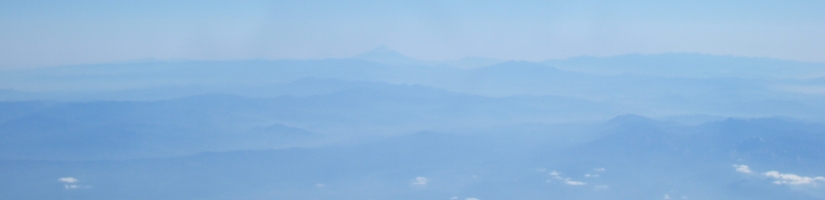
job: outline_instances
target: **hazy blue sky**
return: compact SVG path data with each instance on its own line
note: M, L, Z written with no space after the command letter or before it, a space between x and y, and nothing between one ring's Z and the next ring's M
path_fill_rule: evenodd
M540 60L584 55L601 56L634 53L651 54L669 52L687 52L779 58L808 61L825 62L825 1L616 1L612 0L594 1L335 1L303 0L299 1L3 1L0 5L0 68L15 68L90 63L117 62L141 59L179 59L212 60L261 58L269 59L349 57L383 45L413 57L434 60L455 59L472 56L525 60Z

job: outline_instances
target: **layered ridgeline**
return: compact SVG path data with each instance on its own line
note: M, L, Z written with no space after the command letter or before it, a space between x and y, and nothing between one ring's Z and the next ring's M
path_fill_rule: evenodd
M418 85L459 93L495 97L522 95L542 96L547 95L575 98L614 105L622 108L624 112L656 117L692 115L706 115L752 117L786 116L823 122L823 100L825 89L825 64L763 59L687 54L634 55L600 58L585 57L547 61L542 63L470 59L438 62L417 61L385 49L379 50L351 59L291 60L140 62L120 64L105 64L2 71L0 75L0 100L13 101L29 100L78 101L112 100L125 101L165 100L205 94L229 94L247 97L277 97L285 95L305 96L329 94L360 87L384 87L383 83L398 85Z
M478 58L436 62L415 60L383 48L350 59L290 60L143 62L0 71L0 199L513 199L825 199L825 148L825 64L692 54L634 55L600 58L585 57L539 62L500 61Z
M637 116L621 116L607 122L585 127L569 126L499 130L469 134L422 132L356 144L287 149L209 153L178 157L113 161L36 161L8 160L0 162L0 168L4 173L0 183L5 190L0 195L5 199L54 199L67 198L100 199L122 198L133 199L177 199L184 198L207 199L447 199L453 198L502 199L813 199L825 199L825 171L821 166L825 165L825 126L790 119L770 118L745 120L729 119L690 126L653 120Z
M0 159L66 160L138 158L189 155L197 152L316 146L331 142L409 134L424 130L447 131L472 131L504 126L559 121L571 121L610 117L621 112L610 105L573 98L550 96L527 96L489 97L456 93L422 86L408 86L373 83L365 87L349 86L344 82L317 80L300 80L293 89L307 88L322 85L349 89L328 94L301 96L286 96L271 98L253 98L230 95L202 95L168 100L150 101L30 102L0 102L0 106L10 110L0 114Z

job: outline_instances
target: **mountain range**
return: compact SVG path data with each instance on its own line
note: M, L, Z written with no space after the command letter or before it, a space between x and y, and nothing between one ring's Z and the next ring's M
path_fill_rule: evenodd
M464 200L513 199L825 199L825 124L825 64L781 60L681 53L603 57L583 57L535 62L473 58L443 61L423 61L383 48L350 58L315 60L165 61L67 66L0 71L0 199L460 199Z

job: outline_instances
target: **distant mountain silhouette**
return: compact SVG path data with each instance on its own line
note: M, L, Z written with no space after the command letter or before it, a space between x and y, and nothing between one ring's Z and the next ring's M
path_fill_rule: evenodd
M383 64L394 65L432 65L436 62L430 62L416 59L412 58L383 46L377 48L359 55L355 56L354 58Z
M563 69L582 72L616 75L621 74L652 75L657 76L706 78L713 77L764 78L773 79L781 79L790 78L805 79L823 77L825 73L822 69L825 65L821 63L810 63L777 59L713 55L692 53L666 53L651 55L632 54L606 57L577 57L559 60L549 60L542 63Z

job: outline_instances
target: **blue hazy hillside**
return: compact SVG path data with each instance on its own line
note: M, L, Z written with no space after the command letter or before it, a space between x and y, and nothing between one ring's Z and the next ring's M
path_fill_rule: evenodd
M455 130L492 127L524 123L539 123L583 120L621 114L619 110L609 105L573 98L550 96L517 96L496 98L450 92L422 86L379 84L346 86L346 82L314 80L300 80L289 85L312 87L317 85L338 84L331 89L345 89L331 94L300 96L284 96L272 98L253 98L230 95L202 95L162 101L129 101L125 102L103 101L60 103L51 103L36 101L0 103L0 106L11 108L7 118L0 122L2 158L25 159L107 159L190 154L205 151L219 151L249 149L279 148L358 136L370 137L405 134L423 130Z
M273 150L208 153L182 157L113 161L1 161L0 170L18 172L7 175L0 183L11 192L3 192L4 198L72 198L95 199L121 198L156 199L194 198L203 199L246 198L256 199L279 198L302 199L351 198L408 199L443 199L455 196L485 199L545 199L549 197L564 199L658 199L665 195L695 199L821 199L823 194L816 177L825 173L820 153L825 140L822 136L825 126L784 119L771 118L748 120L731 119L694 126L686 126L634 116L620 116L606 123L593 126L595 139L583 140L561 147L559 142L576 134L522 133L457 134L425 132L351 145ZM795 181L765 175L770 171L816 179L809 182L775 184L774 181ZM55 177L70 176L79 180L78 185L86 188L63 190ZM761 138L767 141L807 141L803 143L768 142L751 144L752 138Z
M114 100L160 100L207 94L230 94L251 97L274 97L289 95L329 94L349 87L331 83L327 86L292 86L307 78L345 81L344 85L378 83L421 85L461 93L500 97L518 95L549 95L578 98L623 107L625 112L657 117L685 115L710 115L747 117L786 116L822 122L824 88L822 74L823 64L764 59L686 54L635 55L601 58L578 58L540 63L507 61L476 68L459 68L444 64L384 64L355 58L351 59L258 61L164 62L74 66L4 71L0 76L0 88L5 88L1 98L9 101L32 100L75 101ZM385 49L378 49L392 59L400 55Z
M542 63L567 70L601 74L609 74L614 75L625 74L652 75L674 77L695 77L699 78L720 77L757 79L806 79L823 77L822 64L805 62L760 58L710 55L691 53L670 53L657 55L643 55L635 54L610 57L578 57L561 60L549 60Z
M825 103L825 64L781 60L693 54L629 55L609 57L584 57L536 62L473 58L443 61L423 61L383 48L350 58L315 60L268 60L145 62L65 66L0 71L0 199L485 199L825 199Z

